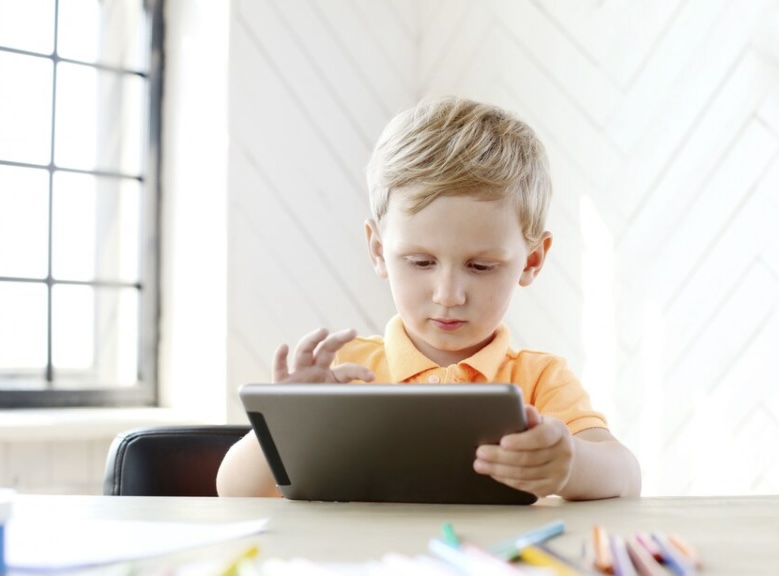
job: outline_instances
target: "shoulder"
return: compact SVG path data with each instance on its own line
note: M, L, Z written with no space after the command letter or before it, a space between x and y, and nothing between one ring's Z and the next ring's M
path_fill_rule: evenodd
M566 394L570 392L578 393L581 388L581 384L578 378L569 367L565 359L554 354L531 350L510 351L506 355L505 363L499 371L499 381L509 381L520 386L526 398L534 404L549 395Z
M569 367L565 359L550 353L523 350L506 357L511 359L514 381L522 389L525 399L537 408L540 413L554 417L564 422L572 434L591 428L607 428L607 423L603 414L594 410L591 404L589 396L576 375Z
M550 353L532 350L518 350L520 351L509 350L506 355L505 365L514 373L525 376L529 374L535 374L538 378L542 378L554 377L555 375L576 377L570 369L565 359L560 356Z

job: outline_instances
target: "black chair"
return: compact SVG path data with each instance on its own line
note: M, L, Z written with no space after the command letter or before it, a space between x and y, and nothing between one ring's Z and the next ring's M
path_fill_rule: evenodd
M227 450L251 429L248 425L181 425L175 426L158 426L139 428L119 433L114 439L108 452L103 487L103 495L128 496L216 496L216 475L220 464Z

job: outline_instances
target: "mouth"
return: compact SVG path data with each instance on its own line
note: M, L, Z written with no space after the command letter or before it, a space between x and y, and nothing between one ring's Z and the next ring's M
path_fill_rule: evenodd
M455 331L462 327L466 322L462 320L450 319L440 319L432 318L431 321L435 327L443 331L449 331L447 332Z

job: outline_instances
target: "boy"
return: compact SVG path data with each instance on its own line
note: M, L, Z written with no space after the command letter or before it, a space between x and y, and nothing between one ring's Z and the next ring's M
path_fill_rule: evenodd
M640 495L640 468L633 454L609 433L603 416L592 410L586 392L561 359L545 353L511 350L508 330L502 322L516 286L529 286L541 270L553 238L543 228L552 187L544 149L529 126L498 108L458 98L444 98L425 102L394 117L381 135L367 169L372 215L365 225L370 258L377 275L388 280L398 314L388 322L384 337L357 338L352 329L330 334L324 328L308 334L298 343L289 372L287 345L280 346L274 358L274 382L349 382L354 380L403 383L416 382L511 382L521 387L525 399L528 431L503 437L497 445L479 446L474 455L474 470L506 485L542 496L558 495L571 500ZM229 450L220 468L216 484L220 495L278 495L255 435L250 433Z

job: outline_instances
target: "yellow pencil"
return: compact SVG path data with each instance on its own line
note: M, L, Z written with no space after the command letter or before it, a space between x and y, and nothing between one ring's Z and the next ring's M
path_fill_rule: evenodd
M541 567L546 567L551 569L559 576L582 576L580 572L569 566L544 550L536 546L531 545L523 548L520 556L520 560L529 564Z
M220 576L240 576L242 565L247 562L256 558L259 553L259 549L257 545L252 545L243 552L236 558L221 572Z

